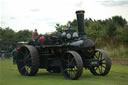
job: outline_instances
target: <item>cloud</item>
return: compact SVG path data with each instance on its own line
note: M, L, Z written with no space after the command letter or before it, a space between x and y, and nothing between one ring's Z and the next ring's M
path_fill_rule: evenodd
M128 6L128 1L124 0L110 0L112 1L108 0L104 0L106 1L97 1L100 2L102 5L107 6Z
M84 2L84 0L80 0L76 2L75 5L76 7L81 8L83 6Z
M35 12L39 12L41 10L39 9L32 9L29 11Z
M10 20L15 20L17 18L15 17L10 17Z
M7 27L7 23L4 21L0 21L0 27Z

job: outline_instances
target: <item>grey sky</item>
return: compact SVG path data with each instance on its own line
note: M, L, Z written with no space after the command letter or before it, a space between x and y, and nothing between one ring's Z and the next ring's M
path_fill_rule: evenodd
M112 6L128 6L128 0L104 0L102 1L98 1L101 2L102 5L111 7Z
M16 31L24 29L34 30L35 28L38 29L39 33L44 33L48 32L55 31L55 24L57 23L61 24L65 24L68 22L66 21L72 20L76 18L75 11L81 9L85 10L85 18L100 19L104 19L109 18L115 15L119 15L128 20L128 0L0 0L0 26L3 27L10 27Z

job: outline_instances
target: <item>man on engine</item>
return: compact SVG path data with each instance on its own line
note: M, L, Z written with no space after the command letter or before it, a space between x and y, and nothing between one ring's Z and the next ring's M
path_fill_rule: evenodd
M32 40L34 41L38 35L37 29L36 28L32 34Z

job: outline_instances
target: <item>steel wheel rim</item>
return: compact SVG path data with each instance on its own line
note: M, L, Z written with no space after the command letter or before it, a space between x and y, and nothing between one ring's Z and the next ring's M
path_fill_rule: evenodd
M75 80L79 78L82 74L83 70L83 62L80 55L76 52L74 51L67 51L64 56L62 60L63 64L61 65L63 65L63 69L64 77L65 77L70 80Z
M90 70L92 74L99 76L104 76L108 74L111 68L111 61L110 57L104 50L96 49L95 53L93 57L93 59L99 62L98 65L99 63L99 65L91 67Z
M95 59L99 61L99 66L94 67L94 71L95 70L97 74L103 74L105 72L106 68L106 61L102 53L100 52L96 52L94 56L94 60Z
M66 61L66 62L63 63L65 64L66 66L65 66L66 68L64 69L64 73L68 75L66 75L68 78L74 78L77 71L78 69L77 65L76 65L76 62L72 55L70 54L67 56L67 59L63 61ZM67 61L66 60L67 60Z
M20 72L24 75L29 75L31 71L31 66L32 60L31 59L31 55L28 49L26 48L22 48L21 50L20 48L19 55L20 58L18 62Z

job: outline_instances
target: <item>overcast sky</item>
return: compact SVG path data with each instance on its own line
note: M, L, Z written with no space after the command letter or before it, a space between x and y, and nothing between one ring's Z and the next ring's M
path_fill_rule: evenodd
M100 19L104 19L109 18L116 15L122 16L124 18L128 21L128 0L0 0L0 27L6 28L4 27L9 27L16 31L27 29L31 30L38 29L39 33L43 33L55 31L55 27L56 23L62 24L66 24L69 20L71 21L76 18L75 10L85 10L85 18Z

